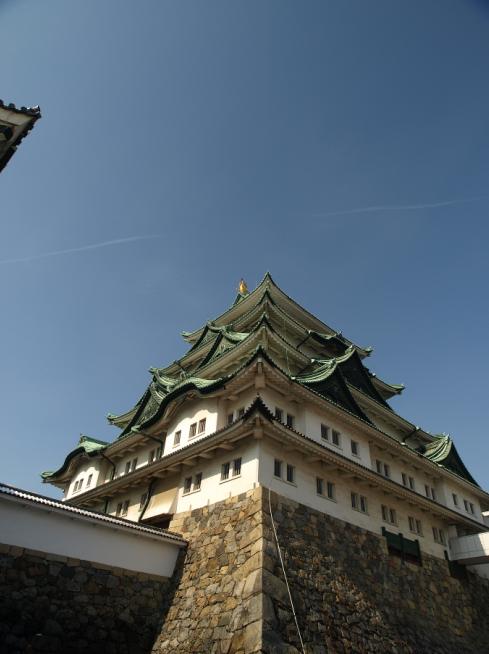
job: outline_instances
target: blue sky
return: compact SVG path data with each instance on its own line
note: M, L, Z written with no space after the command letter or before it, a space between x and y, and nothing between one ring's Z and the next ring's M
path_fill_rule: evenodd
M0 177L0 319L1 480L41 492L58 493L40 484L38 472L57 467L82 433L112 440L118 432L105 422L107 412L122 412L135 404L149 380L148 367L167 364L186 351L179 332L196 328L231 304L241 275L252 288L268 269L286 293L357 343L376 347L369 367L388 381L407 384L405 393L392 404L403 416L435 433L450 432L474 477L488 489L487 444L488 293L489 117L489 5L481 0L374 0L242 1L0 0L1 98L19 105L41 105L43 116Z

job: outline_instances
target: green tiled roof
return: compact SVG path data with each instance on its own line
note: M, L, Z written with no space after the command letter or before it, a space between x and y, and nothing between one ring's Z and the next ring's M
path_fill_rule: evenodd
M460 456L457 451L453 441L449 435L444 434L440 435L435 435L433 442L425 446L424 456L434 462L448 469L474 484L478 485L465 466Z
M109 443L95 438L84 435L81 436L76 448L67 455L63 464L57 471L46 471L41 473L41 478L45 481L49 481L49 479L56 476L56 477L64 473L68 467L71 460L80 454L85 454L89 456L93 456L102 450L106 448Z

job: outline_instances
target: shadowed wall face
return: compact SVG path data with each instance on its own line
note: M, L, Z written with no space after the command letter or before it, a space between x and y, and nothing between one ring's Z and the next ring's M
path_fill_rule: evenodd
M64 557L0 544L0 654L23 654L29 652L46 652L53 654L146 654L150 651L158 624L168 602L170 580Z
M299 625L306 650L318 654L351 652L415 654L421 652L456 654L489 651L489 633L486 609L489 599L489 583L469 572L463 580L452 577L446 561L423 554L421 566L406 562L388 553L384 538L272 493L272 510ZM189 548L171 607L152 653L180 652L184 654L202 652L283 654L300 652L300 645L269 514L268 489L260 488L213 505L176 516L170 527L189 540Z

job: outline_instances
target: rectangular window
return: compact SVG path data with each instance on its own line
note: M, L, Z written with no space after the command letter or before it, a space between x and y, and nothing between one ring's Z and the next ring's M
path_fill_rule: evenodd
M245 412L245 408L243 407L242 407L238 409L238 418L242 418L243 417Z
M125 500L122 506L121 516L127 516L129 505L129 500Z
M421 521L409 515L408 520L409 524L409 528L411 532L419 535L422 535L422 526Z
M415 490L415 481L413 477L411 476L409 476L409 486L411 490Z
M402 476L402 482L404 486L407 486L408 484L407 480L407 476L403 471Z
M186 477L184 481L184 486L183 493L185 494L190 492L191 491L192 481L192 477Z
M458 507L459 505L458 500L458 496L454 493L452 493L452 497L454 506Z
M367 513L368 511L367 498L364 496L357 493L351 492L351 502L352 508L363 513Z
M189 434L189 438L191 438L195 436L197 431L197 423L193 423L190 425Z
M77 490L81 490L83 486L84 480L83 478L79 480L79 489Z
M202 478L202 473L200 472L195 475L195 476L193 488L194 491L200 490L201 486Z
M316 477L316 490L317 494L322 495L324 494L323 485L323 479L318 477Z
M287 412L286 421L286 425L290 428L294 428L294 423L295 419L293 415L288 413Z
M77 492L78 488L78 481L76 481L73 488L73 493Z
M426 497L436 500L436 496L435 489L426 484L425 485L425 493Z
M282 461L275 458L274 463L274 476L280 478L282 478Z
M435 542L444 545L446 544L445 535L442 529L440 529L436 527L432 527L433 535Z
M395 509L390 508L382 504L381 508L383 521L384 521L390 524L397 524L397 518Z
M275 407L275 417L278 421L282 422L283 420L283 410L277 407Z
M123 504L122 503L118 503L117 505L116 512L116 516L120 516L122 511Z
M241 464L242 460L241 457L236 459L233 462L233 476L239 476L241 473Z
M295 468L292 464L287 464L286 474L286 478L288 482L293 483L295 482Z
M466 511L469 512L469 509L468 502L465 498L463 501L464 502L464 506Z
M173 444L174 447L179 445L181 441L181 430L175 431Z
M128 474L130 472L131 466L131 461L127 461L125 465L125 474Z
M232 424L234 420L234 416L233 413L231 413L227 415L227 425L228 425Z
M138 458L133 459L133 460L131 464L131 471L133 471L135 470L137 466Z
M88 488L90 487L93 475L91 474L90 474L87 479L86 487Z
M391 474L390 473L390 468L389 464L386 463L381 460L377 459L376 460L376 472L388 478L390 478Z
M359 445L357 441L351 440L351 451L352 455L357 456L359 455Z
M206 426L206 418L202 418L204 419L200 419L198 425L198 433L201 434L205 432Z
M226 480L229 478L230 464L231 463L227 462L221 465L221 481Z
M474 515L475 511L473 503L469 502L470 513L473 515Z
M352 508L358 510L359 506L359 498L357 493L351 492L351 504Z
M321 424L321 438L324 440L329 441L330 427L324 424Z
M334 446L340 447L340 433L337 431L333 429L332 432L332 442Z
M327 484L327 497L332 500L335 499L335 488L334 483L328 481Z
M147 494L146 492L142 494L140 498L139 509L141 511L143 509L147 499Z
M153 451L150 451L148 459L149 463L152 463L155 459L155 450L151 450Z

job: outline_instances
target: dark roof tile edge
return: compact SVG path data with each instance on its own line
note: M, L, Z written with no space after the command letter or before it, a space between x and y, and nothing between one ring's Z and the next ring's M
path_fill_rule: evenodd
M151 535L169 539L186 546L187 542L180 534L156 527L148 527L132 521L107 515L96 511L85 509L51 498L2 483L0 483L0 495L4 495L27 501L33 504L48 506L70 513L74 513L86 518L97 520L101 522L130 529Z

